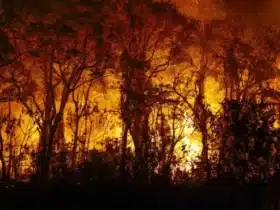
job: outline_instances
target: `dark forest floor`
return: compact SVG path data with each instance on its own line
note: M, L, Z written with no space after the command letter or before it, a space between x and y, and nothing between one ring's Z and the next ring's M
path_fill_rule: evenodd
M36 209L40 210L71 209L123 209L169 209L173 210L178 209L188 209L192 210L199 209L209 209L238 210L261 209L260 204L263 198L262 194L263 186L258 185L244 186L239 186L228 183L221 183L217 182L198 186L189 185L169 186L150 185L150 186L114 183L110 182L77 184L67 184L59 183L50 183L45 190L31 183L23 183L11 184L8 186L2 186L0 193L0 198L1 202L0 209Z

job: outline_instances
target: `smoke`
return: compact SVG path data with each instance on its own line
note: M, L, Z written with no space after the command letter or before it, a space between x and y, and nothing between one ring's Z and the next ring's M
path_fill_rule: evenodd
M264 7L266 4L267 0L225 0L220 2L224 4L224 5L227 10L238 14L238 13L243 14L255 14L259 12L263 12Z
M256 26L263 26L272 25L280 27L280 1L278 0L222 0L216 5L221 8L222 8L226 11L227 15L232 17L233 18L237 18L242 21L245 21L245 23L250 24Z
M172 0L181 12L187 16L192 16L199 19L222 19L226 17L231 19L235 19L239 22L242 22L251 26L256 27L272 25L280 27L280 0Z
M187 16L189 16L202 20L222 19L224 18L224 12L222 8L223 7L218 7L217 0L171 0L177 7L180 12Z

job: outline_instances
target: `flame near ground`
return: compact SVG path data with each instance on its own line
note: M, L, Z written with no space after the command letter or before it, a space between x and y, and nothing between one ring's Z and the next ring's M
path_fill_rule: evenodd
M116 75L112 74L108 71L103 80L93 84L90 92L89 103L91 107L96 106L98 111L95 112L86 119L82 119L79 125L80 129L80 136L88 129L87 126L91 126L91 132L89 137L89 149L102 149L102 142L108 138L115 138L120 139L122 132L122 123L119 116L120 92L119 86L120 82L120 78ZM192 125L193 124L189 116L190 114L186 107L185 118L180 122L181 126L179 126L175 132L177 136L181 135L182 137L176 146L175 151L176 156L182 157L182 163L177 166L181 169L187 171L191 169L193 163L200 155L202 150L201 135ZM12 115L16 117L21 116L21 128L16 129L16 140L21 141L15 145L21 145L22 138L26 140L26 144L31 145L35 150L39 139L39 134L35 125L31 118L27 114L22 111L23 107L19 103L11 102ZM205 82L205 95L204 102L210 106L210 110L215 113L221 108L220 103L224 98L224 89L220 86L219 78L210 75ZM153 81L154 85L167 84L173 80L175 76L179 74L187 81L193 76L189 74L190 71L185 67L185 63L180 65L172 66L166 71L160 73ZM74 138L70 123L74 108L74 105L70 98L64 113L64 119L65 126L64 135L66 143L72 143ZM200 13L198 7L198 1L191 1L193 7L190 11L191 15L196 17ZM30 157L23 161L22 172L30 166ZM82 105L84 98L82 87L76 92L76 96L80 94L79 100ZM157 52L160 61L166 59L163 52ZM4 113L8 110L8 104L4 102L2 109ZM40 75L32 75L33 78L40 83ZM26 132L33 134L27 138L24 138ZM131 139L128 147L133 147ZM40 96L40 89L36 95ZM5 138L5 133L3 130L2 134ZM186 3L183 1L177 1L177 4L181 2ZM182 151L183 146L187 151ZM87 121L91 125L85 125ZM193 101L192 97L189 101ZM9 141L6 136L6 141Z
M120 91L117 85L114 87L108 87L108 84L118 84L118 78L108 74L104 79L103 83L96 83L92 89L90 96L90 100L89 104L98 106L99 112L94 113L89 117L93 127L90 139L89 149L102 149L102 142L108 138L115 138L120 139L122 132L121 126L122 126L118 111L119 109ZM175 151L175 155L181 158L182 162L175 167L185 171L191 170L194 161L198 160L202 150L201 137L200 133L192 127L192 122L186 113L186 118L180 123L182 124L175 132L177 136L181 135L182 137L176 146ZM38 144L39 134L34 123L32 123L32 119L26 114L22 113L23 107L18 103L12 102L11 104L14 116L22 115L22 128L17 130L17 139L19 140L24 137L23 131L29 132L28 131L32 130L32 136L29 137L27 144L34 147ZM224 96L223 91L220 87L219 83L213 78L209 77L206 83L205 101L209 104L212 111L215 112L220 109L220 103L223 99ZM64 115L65 131L64 135L66 143L72 143L74 136L67 122L69 117L69 113L73 112L73 105L70 100ZM31 159L27 158L23 163L21 170L23 171L29 167ZM161 75L164 81L170 81L170 72L165 72ZM81 133L83 129L85 121L81 121L80 126ZM134 147L130 138L130 140L129 147ZM4 108L8 104L3 104ZM186 151L181 151L183 147ZM80 99L82 103L82 95ZM178 70L182 70L179 67Z

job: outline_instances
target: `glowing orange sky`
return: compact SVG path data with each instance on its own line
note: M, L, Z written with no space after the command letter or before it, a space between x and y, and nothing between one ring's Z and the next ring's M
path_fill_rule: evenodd
M223 19L225 16L225 14L229 15L233 14L238 16L240 22L241 18L248 24L258 26L271 24L276 25L280 28L280 1L278 0L223 0L227 3L218 5L217 2L221 2L223 1L213 0L172 0L183 14L187 16L192 16L199 19ZM228 8L225 8L227 4Z

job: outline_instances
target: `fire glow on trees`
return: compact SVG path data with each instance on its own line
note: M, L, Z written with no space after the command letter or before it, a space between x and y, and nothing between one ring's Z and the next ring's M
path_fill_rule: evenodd
M23 12L24 26L20 21L4 27L2 31L7 34L17 59L8 59L1 64L1 120L0 159L2 167L2 175L17 177L28 169L37 170L38 175L45 177L52 169L53 156L64 152L68 158L67 165L74 168L83 160L88 158L90 151L94 149L104 150L104 144L117 139L119 151L118 157L121 167L129 157L128 148L135 152L136 170L141 171L140 175L145 176L148 171L169 166L190 172L198 162L206 162L207 175L211 177L211 165L218 150L216 144L220 145L219 138L213 130L212 122L222 114L222 101L226 99L239 101L251 99L269 90L274 90L274 95L266 98L272 99L277 92L277 87L264 88L264 83L271 80L278 80L279 73L275 64L278 57L278 49L270 49L278 44L271 34L255 34L249 29L230 20L207 16L195 17L199 12L193 13L191 17L182 15L175 6L169 3L152 3L147 0L142 0L138 2L106 0L104 4L88 5L70 1L62 9L60 3L54 4L53 12L41 17ZM199 5L194 0L193 11L199 11ZM157 163L149 164L145 163L152 159ZM264 72L270 70L269 75Z

